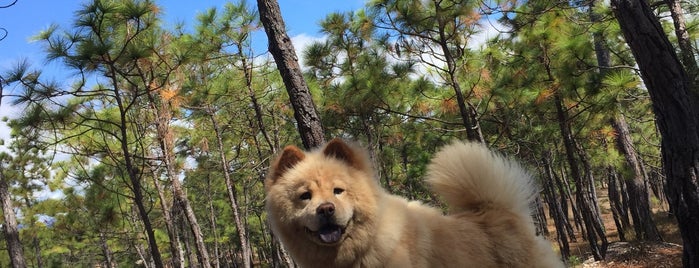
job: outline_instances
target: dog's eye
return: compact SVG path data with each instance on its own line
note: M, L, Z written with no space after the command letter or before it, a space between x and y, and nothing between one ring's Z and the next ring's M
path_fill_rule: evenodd
M333 193L334 191L334 194L338 195L344 192L345 190L341 188L334 188Z
M310 200L312 196L313 195L309 192L305 192L301 194L300 197L301 200Z

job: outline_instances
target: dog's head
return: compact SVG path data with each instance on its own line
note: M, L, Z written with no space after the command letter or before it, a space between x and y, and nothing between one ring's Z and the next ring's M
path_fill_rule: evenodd
M366 223L368 217L375 212L376 188L372 169L364 152L336 138L322 148L312 152L305 152L294 146L287 146L272 164L265 183L267 198L267 208L272 226L284 240L306 239L323 246L334 246L342 243L356 228L356 225Z

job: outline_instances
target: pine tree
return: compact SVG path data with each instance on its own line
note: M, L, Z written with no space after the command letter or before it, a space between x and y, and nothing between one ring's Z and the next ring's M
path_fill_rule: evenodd
M693 87L686 71L682 65L658 20L645 1L612 0L612 8L627 42L639 66L644 83L647 87L652 100L662 138L663 169L667 177L666 189L669 201L673 213L677 219L683 242L683 266L688 267L699 267L699 229L695 228L699 225L699 179L697 175L699 171L699 95Z

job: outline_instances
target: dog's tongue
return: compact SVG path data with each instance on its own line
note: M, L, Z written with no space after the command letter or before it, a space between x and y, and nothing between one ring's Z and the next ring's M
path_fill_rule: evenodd
M322 228L321 228L318 233L319 233L319 239L325 243L335 243L339 241L341 237L342 233L340 228L337 226L330 226Z

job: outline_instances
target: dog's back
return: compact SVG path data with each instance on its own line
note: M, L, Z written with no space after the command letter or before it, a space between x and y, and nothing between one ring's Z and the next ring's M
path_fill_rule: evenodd
M427 181L436 193L440 194L449 206L450 216L460 219L469 224L475 223L486 235L482 241L469 241L487 249L488 256L481 256L486 261L500 267L563 267L562 263L553 251L549 242L535 235L535 228L531 214L530 205L535 193L531 176L515 162L510 161L491 151L480 143L471 143L455 142L440 150L433 158L428 168ZM473 229L465 232L472 233Z

